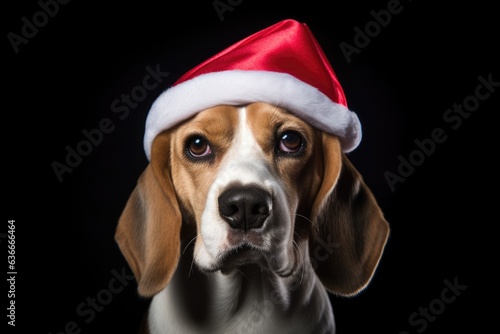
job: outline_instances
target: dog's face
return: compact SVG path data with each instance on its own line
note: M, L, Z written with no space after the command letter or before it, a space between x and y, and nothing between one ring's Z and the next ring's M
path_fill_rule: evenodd
M194 261L201 270L207 272L221 271L227 273L245 264L254 263L281 276L288 276L302 267L310 254L314 256L318 246L330 241L339 246L325 257L323 253L314 266L318 277L329 291L345 295L356 294L369 282L377 265L388 236L388 225L371 193L359 174L342 152L339 141L336 137L319 131L285 110L266 103L254 103L243 106L218 106L202 111L192 118L157 136L153 143L150 164L141 177L124 210L117 229L116 238L139 283L139 292L146 296L154 295L166 286L175 271L180 254L181 225L188 226L194 231Z
M320 134L307 124L295 116L277 107L263 103L256 103L244 106L219 106L205 110L170 132L171 170L172 182L180 203L184 217L196 224L197 230L193 259L200 269L209 272L219 270L226 272L238 266L251 262L282 275L290 275L298 266L298 262L304 257L295 243L305 242L306 226L295 227L297 217L306 217L321 183L321 169L314 168L321 143ZM340 159L340 149L334 153Z

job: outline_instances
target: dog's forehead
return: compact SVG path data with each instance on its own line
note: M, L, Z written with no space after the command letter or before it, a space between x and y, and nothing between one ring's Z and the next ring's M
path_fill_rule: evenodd
M276 126L281 124L290 123L299 124L304 127L310 127L297 117L282 108L263 102L256 102L247 105L237 106L225 105L221 105L206 109L196 115L191 121L186 124L189 129L199 129L200 131L209 135L226 134L234 134L238 128L244 127L252 133L256 137L260 137L265 136L267 132L273 131Z
M199 131L203 133L211 134L228 133L232 131L238 123L238 115L237 113L238 107L226 105L223 105L205 109L189 120L180 129L186 130Z
M201 123L206 126L224 123L233 123L235 126L241 119L240 111L244 110L246 115L245 120L254 123L258 122L264 124L275 118L284 117L289 114L286 110L270 104L262 102L256 102L251 104L241 105L220 105L205 109L192 118L191 125L198 123Z

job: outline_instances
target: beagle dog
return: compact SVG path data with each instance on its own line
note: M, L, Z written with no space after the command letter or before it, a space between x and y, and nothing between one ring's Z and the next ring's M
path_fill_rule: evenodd
M338 138L313 127L285 109L269 103L256 102L238 106L220 105L206 109L156 136L152 142L150 162L141 176L120 217L115 238L137 281L139 295L152 298L142 331L146 333L215 333L335 333L335 323L328 292L343 296L355 296L370 282L384 249L390 229L373 195L342 149Z

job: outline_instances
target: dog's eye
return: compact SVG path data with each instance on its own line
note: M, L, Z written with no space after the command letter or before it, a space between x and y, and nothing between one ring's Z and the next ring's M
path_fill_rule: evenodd
M280 137L279 136L278 150L279 152L290 153L296 153L300 151L303 146L303 142L302 138L300 134L294 131L287 131L283 133L282 133Z
M190 138L187 143L186 149L189 155L194 158L201 158L206 157L212 154L212 150L210 146L206 140L203 137L199 136L195 136L191 138Z

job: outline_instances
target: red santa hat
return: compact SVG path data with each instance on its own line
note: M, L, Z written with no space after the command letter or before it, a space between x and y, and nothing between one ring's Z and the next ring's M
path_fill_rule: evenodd
M204 109L219 105L242 105L254 102L267 102L281 107L296 115L314 127L339 137L343 150L348 153L357 147L361 139L361 127L357 115L348 109L344 92L327 58L306 24L288 19L277 23L238 42L205 61L187 72L157 98L150 109L146 122L144 145L147 157L150 158L151 145L155 137L161 132L193 116Z

